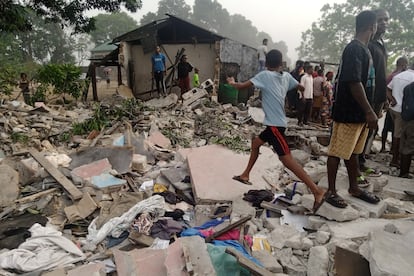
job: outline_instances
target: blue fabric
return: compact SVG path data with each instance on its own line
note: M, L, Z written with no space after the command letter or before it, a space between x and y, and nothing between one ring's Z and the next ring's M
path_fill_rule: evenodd
M287 72L278 72L266 70L259 73L254 77L250 80L256 88L260 89L262 93L262 102L263 110L265 114L265 118L263 124L267 126L287 127L287 123L284 106L285 106L285 98L288 90L295 88L299 83Z
M153 68L154 72L161 71L166 71L164 66L165 62L166 59L164 54L160 53L153 54L151 58L153 66Z
M202 230L217 226L218 225L224 222L224 220L229 219L228 215L227 217L223 217L222 219L216 219L205 222L203 225L197 227L189 228L181 232L181 236L193 236L197 235L203 238L205 238L205 236L201 234L198 230Z

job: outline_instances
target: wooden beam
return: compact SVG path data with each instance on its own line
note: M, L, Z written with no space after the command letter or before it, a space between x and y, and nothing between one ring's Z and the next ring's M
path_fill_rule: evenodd
M76 200L82 198L83 194L71 181L67 178L56 168L44 157L41 153L34 149L29 150L30 153L37 162L56 180L69 194L72 200Z
M240 226L251 219L253 215L249 215L237 221L214 233L210 236L205 239L207 241L205 242L210 242L216 238L232 229Z
M40 193L33 194L29 196L23 197L15 200L15 203L19 203L20 204L29 202L37 200L39 198L54 192L58 190L57 188L52 188L47 190L39 192Z
M96 67L95 63L92 63L91 66L92 66L91 71L92 88L93 94L93 99L94 101L98 101L97 87L96 72Z
M245 257L241 252L232 247L226 247L226 248L225 252L235 257L241 266L247 269L251 272L252 275L265 276L269 276L274 275L274 274Z

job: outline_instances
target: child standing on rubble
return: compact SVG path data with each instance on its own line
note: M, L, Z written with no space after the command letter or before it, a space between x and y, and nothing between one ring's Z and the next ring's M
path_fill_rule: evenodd
M325 199L325 190L317 186L299 164L293 159L284 134L287 124L286 116L284 111L285 99L288 90L296 88L301 91L304 91L304 87L297 82L289 73L282 70L282 53L277 50L272 50L266 54L266 64L267 70L262 71L250 80L240 83L235 82L234 77L227 77L227 83L238 89L242 89L254 86L262 91L262 104L265 117L263 124L266 125L265 130L252 140L250 157L246 168L241 175L234 176L233 179L238 181L244 184L251 185L249 181L249 175L258 157L260 147L267 142L272 146L278 155L281 162L290 170L302 181L306 184L313 194L315 199L313 207L314 214L323 203Z

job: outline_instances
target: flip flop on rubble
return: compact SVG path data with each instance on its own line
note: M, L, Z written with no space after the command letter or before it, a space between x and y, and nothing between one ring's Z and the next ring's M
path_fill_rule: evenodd
M232 179L240 182L246 185L252 185L252 183L248 180L242 179L241 176L233 176L233 177Z
M313 207L313 214L316 214L319 209L323 204L326 200L326 199L328 196L328 191L326 191L322 198L320 202L316 202L315 200Z
M364 174L365 176L374 177L379 177L383 174L382 173L380 170L372 168L366 168L365 172L364 170Z
M333 194L332 193L326 196L326 202L330 204L335 207L340 208L346 208L348 204L347 204L345 200L337 194Z
M380 198L375 195L372 193L365 190L361 190L359 194L351 194L351 196L358 198L366 202L373 204L378 204L376 203L380 202Z

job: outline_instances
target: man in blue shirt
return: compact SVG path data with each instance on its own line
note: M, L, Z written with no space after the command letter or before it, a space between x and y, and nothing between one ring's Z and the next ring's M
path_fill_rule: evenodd
M292 156L284 134L287 124L286 116L284 111L285 99L288 90L297 89L304 92L304 87L297 82L289 73L282 70L282 55L280 51L276 50L271 50L266 56L266 70L260 72L255 76L249 80L242 83L236 83L233 77L228 78L227 82L234 87L238 89L248 88L254 86L262 91L262 104L265 115L263 124L266 126L265 130L257 137L252 140L250 159L246 168L242 174L232 178L245 184L251 184L249 181L249 174L258 157L260 147L266 142L273 147L281 162L297 176L302 181L307 185L313 194L315 199L313 209L314 214L325 200L325 191L314 183L310 177Z
M155 80L158 93L158 95L161 95L166 96L166 89L164 79L164 77L166 73L166 66L165 64L166 60L165 55L161 53L161 50L159 46L157 46L154 53L151 58L152 64L152 71L153 77ZM162 89L162 91L159 90Z

